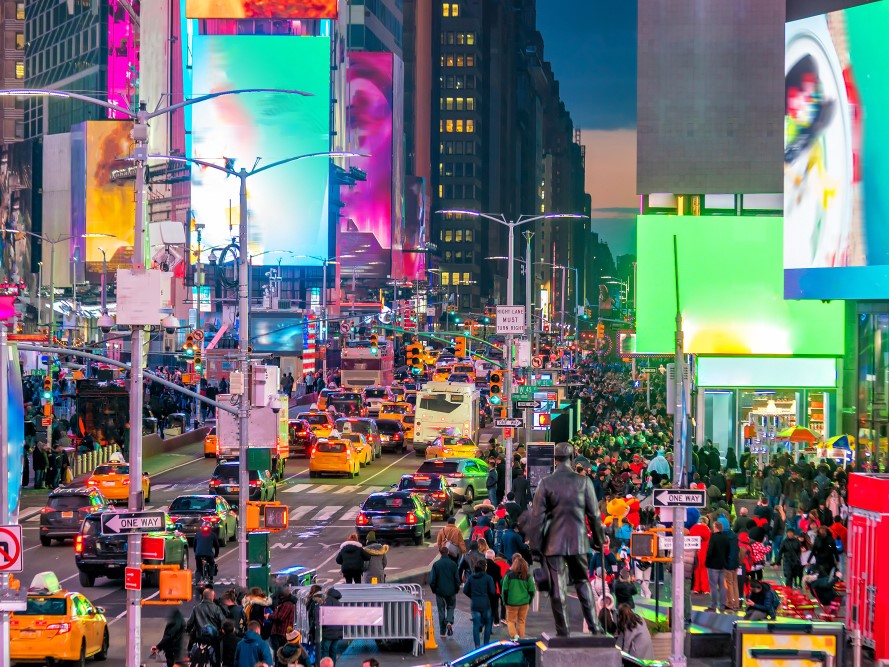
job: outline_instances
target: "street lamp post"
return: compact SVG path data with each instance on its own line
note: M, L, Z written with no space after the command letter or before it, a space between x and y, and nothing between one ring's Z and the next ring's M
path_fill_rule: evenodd
M516 228L529 223L544 219L583 219L588 216L580 214L545 214L533 216L520 215L515 221L508 220L504 214L492 214L469 210L454 209L436 211L445 215L451 214L482 218L506 226L508 230L508 258L507 305L514 306L514 254L515 244L514 233ZM508 414L512 413L512 392L513 376L512 355L513 335L507 335L507 380L505 384L505 397ZM513 454L513 438L506 438L506 461L511 463ZM511 492L512 482L511 475L507 474L505 482L505 493ZM530 307L530 293L526 297L526 312ZM530 414L526 411L525 416L526 422L529 418ZM531 332L529 327L528 331L529 341ZM530 265L526 268L530 270Z

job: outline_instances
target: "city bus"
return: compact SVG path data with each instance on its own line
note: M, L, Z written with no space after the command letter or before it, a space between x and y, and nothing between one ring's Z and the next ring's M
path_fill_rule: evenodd
M478 442L480 423L480 412L479 407L480 393L476 387L470 384L432 381L426 384L418 394L415 413L413 448L418 455L424 455L427 447L433 440L441 435L450 435L471 438L474 442Z
M372 348L369 341L349 341L346 346L341 352L341 386L353 390L361 390L369 386L390 386L394 380L394 354L392 346L382 341L376 348Z

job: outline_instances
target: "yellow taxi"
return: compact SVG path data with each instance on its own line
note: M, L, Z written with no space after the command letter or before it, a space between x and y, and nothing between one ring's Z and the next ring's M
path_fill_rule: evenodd
M130 474L130 465L122 461L111 461L107 463L97 466L87 480L87 486L99 489L106 498L111 501L127 501L129 496ZM150 502L151 483L147 473L143 473L142 482L142 490L145 502Z
M402 385L394 384L389 387L395 401L403 401L406 392L406 388Z
M414 407L411 403L398 401L400 402L385 402L381 404L379 416L380 419L392 419L401 420L405 415L413 412Z
M327 402L330 395L339 391L339 389L323 388L320 393L317 401L317 405L319 410L326 410L328 406Z
M212 458L218 456L218 439L216 433L216 427L213 427L207 434L204 439L204 454L205 458Z
M437 438L426 448L425 459L442 458L477 458L478 454L478 446L473 442L471 438L444 435Z
M374 459L373 448L368 442L364 434L355 432L343 432L338 438L350 441L358 455L360 466L364 467L371 464Z
M452 372L451 365L445 365L435 369L433 377L433 381L446 381Z
M330 415L326 412L318 411L300 412L296 418L306 420L309 424L312 430L318 438L327 438L334 427L334 421Z
M10 624L10 659L12 663L56 664L60 662L82 665L88 657L104 661L108 656L109 636L104 608L94 606L83 594L63 590L55 574L49 571L35 575L28 592L26 610L12 612Z
M351 478L358 477L360 469L360 456L351 441L343 439L320 439L311 455L309 465L309 475L311 479L326 474L344 474Z
M412 413L403 415L401 420L405 430L404 434L405 442L412 442L415 428L415 414Z
M470 380L474 382L476 375L475 368L474 364L470 363L458 363L453 365L452 369L452 373L460 373L467 374L470 378Z

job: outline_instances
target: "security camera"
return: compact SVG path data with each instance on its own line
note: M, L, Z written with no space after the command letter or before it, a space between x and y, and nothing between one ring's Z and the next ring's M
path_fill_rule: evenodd
M276 396L272 396L269 400L269 406L273 413L278 414L282 407L280 398Z
M108 334L112 329L115 325L115 319L106 312L101 315L98 319L97 323L98 327L103 333Z
M161 322L161 325L165 330L167 334L175 334L179 326L179 320L171 314L165 317Z

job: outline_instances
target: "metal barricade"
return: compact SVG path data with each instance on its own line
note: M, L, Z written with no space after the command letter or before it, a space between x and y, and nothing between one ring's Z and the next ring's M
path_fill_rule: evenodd
M407 640L413 643L413 655L418 656L424 652L424 616L422 587L417 584L348 584L334 586L342 595L339 605L329 606L321 605L316 629L318 636L313 639L319 643L324 626L342 626L344 641L363 640L388 641ZM309 637L312 624L307 607L309 588L300 588L295 591L297 599L294 628L299 630L305 637Z

